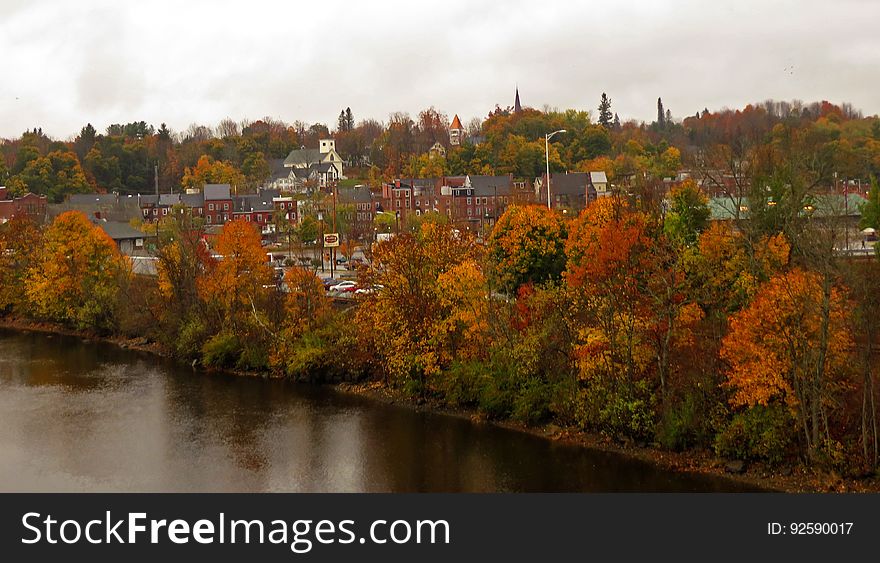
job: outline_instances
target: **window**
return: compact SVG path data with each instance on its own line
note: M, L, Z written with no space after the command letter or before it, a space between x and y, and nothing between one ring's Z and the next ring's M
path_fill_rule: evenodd
M211 224L212 222L212 217L209 213L206 217L206 222L207 224Z
M167 215L168 211L168 208L163 208L162 210L162 214L163 216Z
M246 219L249 223L251 221L251 217L250 215L246 215Z
M469 197L467 199L467 205L469 205L469 207L472 203L472 199L473 198Z
M146 218L148 216L149 212L148 208L143 210L143 214Z
M152 210L152 214L155 216L158 215L158 208L153 208Z
M214 209L214 205L213 203L209 203L208 207L210 211L213 211Z
M257 222L262 222L263 218L264 217L260 214L259 214L256 216Z
M408 198L406 201L405 199L405 204L406 208L410 208L410 201Z
M472 215L472 210L473 209L469 208L467 210L467 215L470 216Z
M224 203L224 211L229 210L229 205L228 203Z

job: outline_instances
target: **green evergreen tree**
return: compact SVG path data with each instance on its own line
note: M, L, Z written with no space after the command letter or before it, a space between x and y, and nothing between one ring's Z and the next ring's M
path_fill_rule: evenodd
M598 109L599 113L598 122L607 129L610 129L612 122L611 101L603 91L600 102Z

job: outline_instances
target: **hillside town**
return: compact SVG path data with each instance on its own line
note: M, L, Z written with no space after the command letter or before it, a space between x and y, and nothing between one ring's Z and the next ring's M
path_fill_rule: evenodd
M148 262L156 247L156 226L173 213L187 213L201 222L207 244L228 221L242 220L255 226L278 265L309 263L306 253L321 258L314 265L325 274L335 257L323 250L323 234L335 232L351 255L370 255L368 247L379 240L418 227L423 221L442 221L485 240L501 215L512 205L541 205L574 218L594 200L611 196L634 201L644 197L668 206L671 191L692 181L706 199L711 221L738 221L747 219L756 199L748 176L736 168L749 165L746 161L711 167L698 159L682 160L680 151L670 146L662 154L663 170L640 170L627 160L627 148L614 161L603 155L615 152L609 145L572 169L564 169L557 148L546 139L545 170L534 176L523 175L521 166L514 172L487 174L468 172L450 175L450 156L466 151L480 151L493 120L504 119L514 123L536 118L537 111L522 107L517 88L513 107L493 111L479 129L467 131L457 114L446 124L433 108L419 116L423 127L434 141L423 154L411 154L410 163L399 168L388 163L382 176L368 154L349 149L340 155L334 136L320 137L321 127L313 126L302 138L312 138L311 146L291 149L286 157L266 160L262 179L252 179L235 170L234 163L217 161L202 155L177 183L161 177L159 160L153 169L154 190L146 190L129 185L101 186L95 173L91 193L68 193L48 201L48 192L32 193L21 183L0 187L0 223L23 216L42 224L69 210L80 211L106 231L123 253L139 258L145 273L156 273ZM840 220L847 227L840 253L870 255L877 237L875 229L861 218L871 188L870 169L845 178L836 173L811 187L809 201L804 200L803 211L820 220ZM610 116L610 102L604 96L599 108L599 132L607 136L627 131L649 133L663 125L671 138L677 126L660 102L658 121L649 128L637 129ZM354 124L350 109L341 113L337 135L348 148ZM731 117L754 121L756 115L765 119L780 110L768 102L768 110L752 106ZM142 122L108 131L122 133L126 144L138 143L125 137L127 127L140 137L152 128ZM831 112L819 122L853 110L829 105L811 108L818 113ZM88 125L74 145L87 135L95 142L84 162L87 171L99 137ZM810 108L796 109L783 102L781 110L809 116ZM30 133L17 143L3 145L23 151ZM210 176L223 176L225 166L229 181L212 183ZM774 206L773 195L768 193L758 205ZM705 112L695 119L708 121L712 116ZM235 130L237 125L229 121L221 126ZM157 141L171 134L156 132ZM13 158L12 169L23 167ZM728 112L716 118L732 119ZM290 238L296 238L297 256ZM386 133L395 131L393 122Z
M110 125L103 134L87 124L72 141L54 141L37 128L0 144L0 318L139 341L190 366L326 383L343 381L374 386L396 397L530 426L547 424L667 451L707 452L727 474L795 468L804 474L874 475L880 461L877 400L880 191L880 120L844 104L773 101L676 118L658 98L656 121L621 121L604 93L595 111L527 108L516 88L513 104L467 122L428 107L414 119L403 113L356 122L350 107L341 111L334 131L322 124L224 120L214 128L195 124L180 134L142 122Z

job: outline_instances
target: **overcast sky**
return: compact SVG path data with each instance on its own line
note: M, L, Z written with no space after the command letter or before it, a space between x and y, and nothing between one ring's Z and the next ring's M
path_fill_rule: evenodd
M385 121L390 112L406 111L413 115L430 106L463 119L482 117L496 105L512 105L516 83L524 106L595 109L604 90L622 119L652 120L658 95L678 119L704 109L734 108L767 98L848 101L868 114L880 112L880 36L874 28L880 19L880 3L867 0L821 1L574 1L448 0L426 3L411 1L204 1L0 0L0 137L15 137L35 125L60 140L74 136L87 121L103 131L109 123L144 120L157 126L162 122L178 132L193 122L215 126L224 117L257 119L267 115L287 121L325 122L333 128L340 110L350 106L357 120L370 117Z

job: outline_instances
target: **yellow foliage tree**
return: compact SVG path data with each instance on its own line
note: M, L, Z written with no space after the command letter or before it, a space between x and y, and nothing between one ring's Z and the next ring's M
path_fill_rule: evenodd
M33 222L26 218L16 217L0 226L0 315L5 311L25 312L27 308L27 299L25 293L25 278L32 264L38 259L42 236L39 230Z
M426 391L430 383L453 358L452 348L469 329L467 325L475 316L473 287L463 288L460 277L477 284L482 280L478 266L481 250L473 236L455 231L448 225L424 223L416 234L404 233L377 245L374 250L372 266L361 275L365 284L379 283L385 288L363 301L357 312L357 320L362 338L381 361L383 369L396 382L413 385L422 392Z
M118 251L113 241L101 228L90 223L83 213L71 211L60 214L46 231L39 258L29 270L26 282L26 294L36 314L47 319L78 327L105 330L112 328L114 321L113 313L120 285L130 273L130 265Z
M488 253L494 276L502 290L513 293L522 285L530 283L540 283L550 280L559 279L565 266L565 241L567 234L565 225L559 215L543 206L525 206L513 205L508 208L495 225L488 240Z
M233 186L241 186L245 184L246 180L245 175L231 163L226 161L217 161L208 155L202 155L199 159L195 167L186 167L181 182L184 188L201 188L206 184L229 184Z

